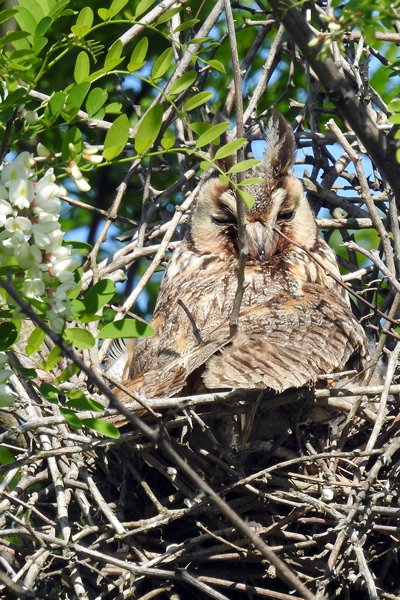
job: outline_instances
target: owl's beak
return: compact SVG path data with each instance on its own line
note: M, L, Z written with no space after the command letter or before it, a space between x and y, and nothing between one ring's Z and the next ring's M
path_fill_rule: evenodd
M276 249L278 241L278 234L267 224L263 223L260 221L251 221L246 224L247 240L249 256L254 259L263 262L273 255Z

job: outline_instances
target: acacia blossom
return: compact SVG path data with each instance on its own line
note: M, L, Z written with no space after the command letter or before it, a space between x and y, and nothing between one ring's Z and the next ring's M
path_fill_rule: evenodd
M35 162L31 154L22 151L15 159L4 164L0 172L0 265L17 265L24 271L23 292L26 296L47 302L48 306L47 317L52 328L58 332L62 331L70 311L68 295L75 284L73 271L79 265L76 257L72 255L71 247L63 244L64 235L60 223L61 198L65 192L56 182L53 169L48 169L42 177L38 178L35 171Z

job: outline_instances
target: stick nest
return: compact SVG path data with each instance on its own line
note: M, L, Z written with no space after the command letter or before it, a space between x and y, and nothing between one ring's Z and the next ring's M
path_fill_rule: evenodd
M108 440L100 436L71 433L57 413L57 406L37 407L38 420L27 425L15 444L21 445L15 471L10 469L2 484L1 519L2 598L12 591L19 597L107 599L138 598L296 598L282 577L186 476L177 470L153 442L126 426L119 440ZM157 401L153 401L156 416L145 417L185 460L276 553L316 597L365 598L377 593L380 598L399 598L399 450L398 423L400 387L393 381L370 388L297 390L290 394L224 394L172 400L168 409L157 410Z

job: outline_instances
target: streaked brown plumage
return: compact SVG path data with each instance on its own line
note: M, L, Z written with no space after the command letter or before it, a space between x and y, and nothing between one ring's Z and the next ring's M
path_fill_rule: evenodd
M238 248L236 218L236 201L233 189L214 178L208 181L200 191L187 237L174 252L162 281L152 324L156 332L153 337L140 340L136 345L126 387L142 392L149 397L170 396L199 389L240 388L269 388L280 391L293 387L312 385L319 375L361 364L366 354L366 342L363 330L351 312L347 293L326 271L340 277L334 253L318 235L314 217L298 179L291 172L295 147L293 132L281 115L274 115L269 126L267 151L261 164L252 174L263 179L262 183L254 184L248 188L255 198L254 206L246 211L245 218L249 255L245 269L245 286L236 336L230 338L229 320L237 287ZM300 244L326 265L326 270L311 260L307 254L295 244Z

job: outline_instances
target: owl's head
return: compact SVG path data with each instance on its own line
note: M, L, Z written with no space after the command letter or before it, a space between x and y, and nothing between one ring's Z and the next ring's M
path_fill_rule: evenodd
M262 179L262 183L251 185L246 188L254 197L254 206L250 209L245 208L245 219L247 240L250 259L262 262L276 254L288 252L290 244L279 232L308 249L314 246L317 236L317 231L314 216L307 200L304 195L301 183L292 173L295 149L295 141L293 131L281 114L275 113L271 118L268 126L267 147L262 162L249 174ZM197 251L230 255L238 253L236 200L235 191L227 184L223 184L216 177L207 181L200 191L192 217L190 236Z

